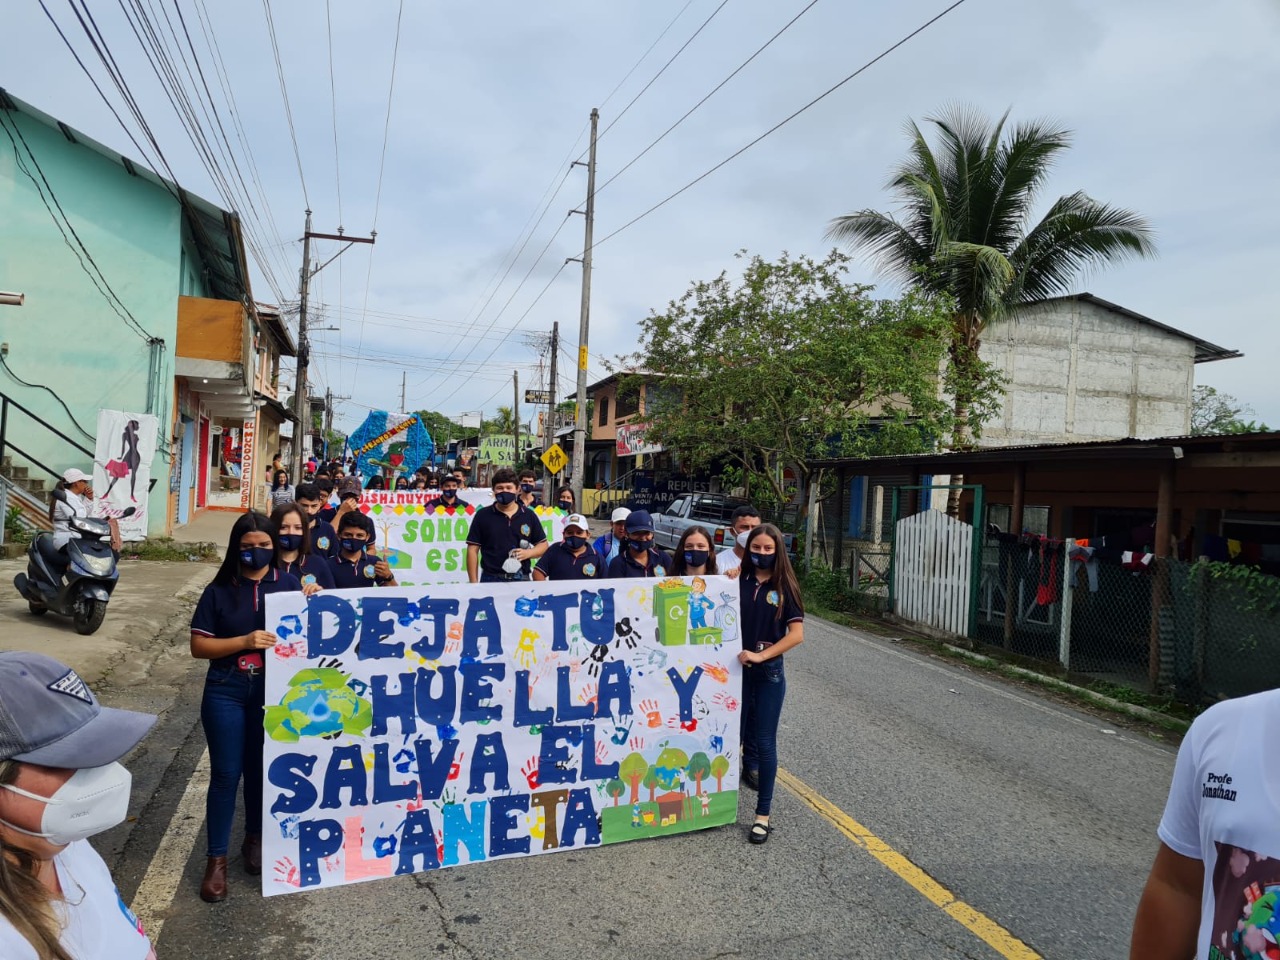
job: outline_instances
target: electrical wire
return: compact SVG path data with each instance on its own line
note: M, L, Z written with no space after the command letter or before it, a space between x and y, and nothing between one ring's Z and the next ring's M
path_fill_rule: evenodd
M593 250L655 212L750 149L835 92L964 4L967 0L956 0L953 3L816 97L700 175L610 233L593 243Z
M338 210L339 232L341 232L343 222L338 127L336 109L336 82L333 57L333 40L331 20L331 0L325 0L326 25L329 74L331 94L331 107L335 168L336 197Z
M71 422L81 434L91 442L96 442L96 438L82 427L60 395L51 388L45 385L29 382L18 376L8 364L4 357L0 355L0 364L12 379L29 388L40 389L50 393L66 413Z
M294 123L288 95L281 57L273 19L268 0L262 0L280 88L286 116L305 204L310 209L310 205Z
M722 0L719 4L686 41L668 60L634 97L630 100L618 115L598 134L597 141L605 136L626 114L636 102L640 99L722 10L730 0Z
M815 6L820 0L811 0L808 4L802 9L760 47L662 133L602 184L596 191L597 196L687 119L753 61Z

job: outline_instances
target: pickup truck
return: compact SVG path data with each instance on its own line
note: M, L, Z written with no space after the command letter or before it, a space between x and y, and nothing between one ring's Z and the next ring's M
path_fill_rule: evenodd
M711 533L713 549L718 550L731 544L733 539L730 523L733 512L739 506L749 504L746 500L710 493L694 493L680 496L664 511L653 516L655 542L659 547L669 550L674 548L687 528L694 526L703 526Z

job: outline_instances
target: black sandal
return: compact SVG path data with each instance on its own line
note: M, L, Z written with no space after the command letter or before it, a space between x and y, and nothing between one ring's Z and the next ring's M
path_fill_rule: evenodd
M773 829L769 824L757 822L752 825L749 831L749 842L753 844L762 844L766 843Z

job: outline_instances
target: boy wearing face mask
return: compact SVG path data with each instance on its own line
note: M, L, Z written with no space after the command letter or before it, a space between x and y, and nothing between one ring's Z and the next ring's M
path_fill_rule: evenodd
M604 559L606 566L619 554L620 550L626 539L626 531L625 522L631 511L625 507L619 507L613 510L611 517L611 527L609 532L596 539L592 548Z
M126 818L131 785L130 773L118 761L138 744L155 722L155 716L103 707L73 669L37 653L0 652L0 855L4 860L6 893L16 894L0 898L0 956L14 960L56 955L58 949L78 960L152 960L156 956L145 933L120 897L107 866L86 838L116 826Z
M620 546L620 554L609 563L607 577L618 578L665 577L671 569L672 561L669 555L653 546L654 532L650 514L644 510L630 512L625 521L626 542Z
M468 504L458 496L459 484L457 477L447 474L440 479L441 489L440 495L426 504L427 509L431 510L439 506L450 508L465 508Z
M341 516L338 528L338 552L330 562L335 586L339 588L359 588L373 586L398 586L387 560L378 558L375 550L376 532L373 522L368 516L356 510Z
M308 529L307 553L327 559L336 553L337 542L337 533L332 525L320 518L319 514L324 504L325 498L318 485L311 483L301 483L296 488L296 503L303 510Z
M534 581L551 580L577 580L603 578L606 567L602 559L588 544L588 521L584 515L574 514L567 518L562 542L552 544L539 561L533 572Z
M520 471L518 476L519 488L519 501L522 505L531 509L539 505L539 500L535 492L536 486L536 474L531 468L525 468Z
M717 567L720 572L733 575L742 568L745 557L745 546L747 537L753 529L762 523L758 510L750 505L743 505L736 508L731 515L731 529L734 535L734 543L720 552L716 559Z
M518 501L517 475L512 469L504 468L495 471L491 481L495 502L476 511L470 526L467 541L467 570L470 583L530 580L530 561L541 558L549 547L540 519L535 512Z

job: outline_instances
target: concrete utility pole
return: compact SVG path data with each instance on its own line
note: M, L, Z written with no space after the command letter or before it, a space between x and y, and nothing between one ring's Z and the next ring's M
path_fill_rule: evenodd
M556 426L555 417L557 381L557 360L559 348L559 329L558 321L554 321L551 341L550 378L548 395L547 418L544 433L543 449L544 453L555 443ZM550 471L546 469L544 486L549 489L554 478Z
M326 456L332 458L332 451L329 451L327 446L329 438L332 434L333 430L334 401L349 400L351 396L335 396L330 389L326 389L325 404L324 440L326 445Z
M594 107L590 114L591 134L587 170L588 176L585 215L585 235L582 262L582 280L576 397L576 410L572 464L572 486L575 504L581 507L585 468L585 455L587 400L586 396L590 297L594 216L597 133L599 111Z
M296 421L294 444L294 483L302 482L306 457L303 439L311 434L307 374L309 359L309 343L307 335L307 311L310 279L356 243L374 244L377 231L371 231L370 237L346 237L340 227L338 234L313 233L311 229L312 221L312 211L307 209L303 242L303 261L300 279L299 338L294 402ZM323 263L313 269L310 265L310 243L312 239L334 240L346 244L339 251Z
M518 371L513 371L513 401L512 414L514 434L513 466L518 470L520 466L520 438L519 405Z
M406 372L402 370L402 387L401 391L399 412L402 413L406 411Z

